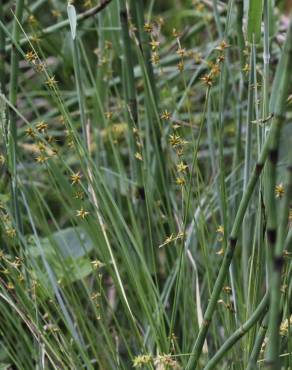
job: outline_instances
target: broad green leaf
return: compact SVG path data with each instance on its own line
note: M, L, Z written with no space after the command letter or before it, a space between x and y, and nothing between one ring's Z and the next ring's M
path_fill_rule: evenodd
M89 237L83 229L70 227L66 229L53 233L50 237L41 239L41 244L44 252L47 257L58 255L60 255L64 258L70 258L75 259L83 256L90 251L94 247ZM39 249L35 246L33 246L30 251L30 254L36 257L40 255Z
M48 262L56 275L57 279L64 279L68 282L73 282L84 278L92 272L92 266L86 254L92 250L93 244L89 237L83 229L71 227L54 233L48 238L44 238L40 240L41 246ZM51 290L43 264L40 258L40 249L32 242L30 247L28 249L28 254L32 259L33 264L35 267L34 273L41 284L44 287L49 291Z
M257 44L260 40L261 34L261 25L263 9L263 0L249 0L248 16L247 33L247 38L249 42L253 42L253 39Z

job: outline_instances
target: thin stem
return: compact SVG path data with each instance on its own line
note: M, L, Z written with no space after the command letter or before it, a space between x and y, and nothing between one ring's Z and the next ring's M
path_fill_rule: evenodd
M272 252L272 256L271 267L272 265L270 285L271 283L271 306L269 314L269 333L270 339L268 347L266 366L270 369L275 370L279 368L279 326L281 307L279 304L280 297L281 274L284 261L282 256L284 243L287 231L288 215L292 197L292 157L290 152L290 159L288 169L288 176L287 187L281 211L279 223L277 228L278 218L274 192L275 186L276 170L278 155L280 128L276 127L275 133L273 136L274 140L271 141L269 151L269 165L271 177L267 193L267 198L268 202L267 206L268 210L268 226L267 233L270 244L276 249ZM284 64L289 72L292 67L292 22L291 20L282 56L280 61L280 65ZM283 82L282 91L287 92L289 82L289 78L287 75Z
M236 21L237 41L239 49L239 53L241 69L243 69L245 65L245 57L244 53L245 45L245 41L243 33L243 18L244 14L243 9L243 0L237 0L236 2L237 6Z
M2 28L0 28L0 93L1 91L4 95L5 93L5 79L6 81L5 74L5 54L6 56L5 49L5 34ZM4 20L4 17L3 0L0 0L0 19L3 23Z
M225 251L223 262L220 268L211 297L204 316L204 322L200 330L192 352L194 354L190 358L187 369L193 369L197 364L208 329L210 325L213 314L216 307L218 298L223 287L227 272L233 257L242 223L243 218L252 195L261 174L268 155L269 143L272 137L273 130L271 131L262 149L261 155L251 174L249 182L245 193L244 193L239 206L230 236L230 240L226 252ZM273 124L273 126L281 125L283 121L283 117L275 117Z
M85 107L84 94L82 80L81 73L81 69L80 65L81 63L79 54L78 41L77 36L73 41L72 39L73 47L73 58L75 74L78 103L80 112L80 119L82 128L83 138L85 146L87 145L87 139L86 120Z
M287 83L288 79L284 80L280 80L278 93L274 105L275 116L268 136L264 144L257 163L250 176L247 186L240 203L231 232L229 244L225 253L224 258L217 277L214 288L209 301L204 317L204 322L200 330L192 351L192 354L187 365L187 369L192 369L196 368L214 311L216 307L219 296L223 287L230 264L232 260L237 243L242 224L249 202L261 174L268 155L271 157L271 150L272 143L276 142L284 120L284 106L287 94ZM287 53L287 44L291 47L292 42L290 42L292 25L290 24L289 32L286 39L286 47L283 55L289 62L286 66L290 65L291 53ZM284 67L280 62L277 68L278 75L280 75L280 71L278 71ZM286 69L288 72L289 68Z
M136 144L135 146L134 130L138 125L138 120L137 101L135 81L134 74L134 62L133 64L134 57L131 46L131 41L129 31L129 25L128 14L125 0L120 0L120 20L122 29L123 49L124 53L123 64L123 69L125 72L125 85L124 89L125 93L125 98L127 106L127 117L129 128L129 142L131 154L139 151ZM141 171L133 154L130 159L132 174L133 172L133 179L137 179L140 185L141 179Z
M209 362L207 364L203 370L209 370L213 369L227 352L256 324L262 317L264 313L267 308L269 300L269 296L267 292L264 297L260 303L257 308L248 320L230 336L230 337L222 346Z

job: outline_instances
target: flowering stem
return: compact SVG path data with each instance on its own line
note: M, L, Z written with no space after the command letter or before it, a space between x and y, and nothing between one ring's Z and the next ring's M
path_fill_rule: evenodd
M266 315L263 320L257 334L250 358L248 363L247 370L254 370L256 367L256 363L260 353L265 336L267 331L268 321L268 315Z
M129 142L131 153L135 153L138 152L137 146L135 144L134 129L137 129L138 121L137 101L136 92L134 73L134 66L133 62L134 58L131 47L131 40L129 32L129 25L128 14L125 0L120 0L120 19L122 30L123 49L124 53L123 64L123 70L125 74L125 84L124 88L125 98L127 106L127 119L129 127ZM133 154L130 159L132 174L133 172L133 178L138 178L138 183L141 176L139 173L139 166L137 165L137 161Z
M84 142L85 146L87 145L87 137L86 122L85 105L83 88L82 84L81 71L80 65L81 63L79 53L78 45L78 41L77 36L73 41L73 58L75 74L76 82L76 86L78 101L80 113L80 119L81 123Z
M0 89L1 93L5 94L5 34L3 29L1 27L0 30ZM3 1L1 0L0 1L0 20L3 21L4 19Z
M11 155L11 189L12 197L13 213L15 220L17 230L21 230L21 221L20 214L18 197L17 174L17 120L15 110L9 109L9 123L10 127L9 134L9 145L11 145L10 153ZM9 99L10 103L15 107L17 104L18 80L19 60L19 55L13 43L11 51L11 72L10 76ZM24 0L17 0L16 6L15 17L13 23L12 37L14 42L18 43L20 34L20 30L18 22L21 22L23 12L24 4Z

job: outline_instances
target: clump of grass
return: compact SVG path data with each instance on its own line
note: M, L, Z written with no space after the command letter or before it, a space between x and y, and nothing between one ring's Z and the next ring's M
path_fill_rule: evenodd
M287 369L291 367L291 222L292 197L291 178L291 111L292 23L287 22L281 0L274 15L269 1L250 1L247 9L242 1L165 3L120 0L88 1L65 4L58 0L47 3L43 0L0 4L0 85L1 149L0 216L1 220L0 285L0 367L23 369L127 369L131 368L170 369L256 368Z

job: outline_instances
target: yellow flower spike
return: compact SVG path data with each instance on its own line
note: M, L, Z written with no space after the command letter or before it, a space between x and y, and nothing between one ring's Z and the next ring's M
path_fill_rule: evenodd
M181 35L180 31L179 33L176 28L173 28L172 32L172 36L175 38L179 38Z
M55 88L58 82L57 80L56 82L55 76L51 76L53 77L49 77L47 81L45 83L48 87L52 89Z
M30 38L30 39L32 43L36 43L36 44L40 42L40 38L38 36L34 35L33 34Z
M214 77L219 75L220 73L220 68L218 64L213 64L211 70L211 72L210 72L213 77L214 75Z
M216 251L216 255L223 256L224 254L224 250L222 247L217 253Z
M292 323L292 316L291 314L289 321L287 318L281 323L279 331L281 336L287 336L289 332L289 327L291 327Z
M14 286L12 282L8 282L7 287L8 290L13 290L14 288Z
M47 155L46 157L43 153L37 157L36 158L36 162L41 164L45 163L48 159Z
M48 124L43 121L41 121L37 123L36 126L37 131L40 132L44 133L48 128Z
M157 52L153 52L151 56L151 60L152 64L156 65L159 64L160 60L159 54Z
M91 263L94 269L99 269L105 265L100 261L98 260L94 260L92 261L91 262Z
M41 62L39 63L35 66L35 68L36 72L40 73L44 71L45 69L45 64Z
M242 70L243 70L244 73L248 73L250 70L250 65L249 64L245 64L245 65Z
M113 116L113 112L109 111L107 112L105 112L105 117L109 120L111 120Z
M74 198L77 199L82 199L80 200L84 199L84 192L82 191L78 191L74 194Z
M220 234L224 235L224 229L223 225L219 225L216 230L217 233Z
M25 58L27 61L35 64L35 63L37 59L37 55L34 51L30 51L25 54Z
M222 51L223 51L230 46L225 42L227 41L223 40L222 40L220 44L215 48L215 50Z
M153 25L149 23L145 23L144 26L144 28L145 32L150 33L153 31Z
M152 357L149 355L139 355L135 357L133 361L133 367L136 368L141 368L145 366L143 365L151 364L152 360Z
M171 146L175 147L181 144L182 142L182 140L180 136L175 134L171 134L173 135L169 135L169 141L171 145Z
M35 138L36 135L34 130L30 127L25 130L26 135L32 137L30 138Z
M135 154L135 158L141 161L143 160L143 158L141 154L142 153L136 152Z
M184 162L182 161L176 165L177 169L178 172L181 173L186 172L186 171L188 167L188 165L184 164Z
M18 279L19 282L23 282L24 280L24 276L21 274L19 274L17 279Z
M84 7L85 9L89 9L93 7L92 1L90 0L85 0L84 3Z
M200 78L204 83L206 85L209 87L211 87L213 84L213 76L210 74L206 74L206 75L201 78Z
M282 198L285 192L285 191L284 187L282 183L281 183L277 185L276 184L275 190L275 194L276 198Z
M70 176L71 184L73 185L80 184L82 176L80 173L80 171L76 172L78 173L74 173Z
M6 233L9 238L14 238L16 235L16 230L12 227L10 227L6 229Z
M176 235L173 234L173 233L169 236L167 237L163 243L159 245L159 249L160 248L170 243L178 240L183 238L184 234L183 232L180 232Z
M61 17L61 12L59 10L55 9L54 9L50 11L52 12L51 13L54 18L58 18Z
M176 184L180 186L184 186L185 184L185 179L183 177L180 177L176 178Z
M30 15L28 18L28 23L32 26L36 26L38 22L35 16L34 15Z
M38 150L41 152L45 152L46 151L46 147L44 143L40 141L37 143Z
M166 110L164 110L161 115L161 119L166 120L170 120L171 116L171 113Z
M81 209L76 211L76 216L78 217L82 217L80 218L85 219L89 214L89 212L84 210L83 206Z
M225 60L225 56L222 54L220 54L217 59L217 63L221 63Z
M223 291L227 294L231 294L232 292L232 288L228 286L224 286L226 287L223 287Z
M184 70L184 65L183 61L180 61L177 65L177 67L179 71L179 72L183 72Z
M156 51L160 44L161 43L157 40L152 39L151 42L149 42L150 47L151 45L152 51Z
M176 54L180 56L180 57L184 57L186 53L186 49L184 48L179 47L177 51L176 50Z
M175 359L176 358L173 358L171 354L161 354L163 355L158 355L154 360L154 364L156 369L178 369L180 368L179 365Z

